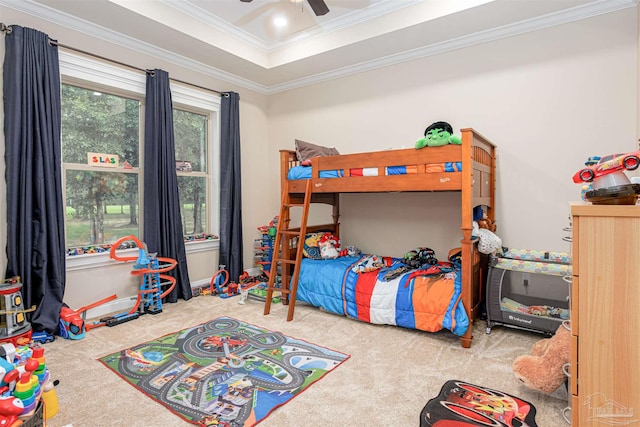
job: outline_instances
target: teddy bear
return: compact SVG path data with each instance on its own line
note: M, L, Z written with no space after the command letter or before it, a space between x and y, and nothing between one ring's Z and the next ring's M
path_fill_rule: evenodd
M496 223L489 219L487 215L483 213L483 217L481 219L477 220L478 226L481 229L486 229L490 231L495 233L497 227Z
M562 367L570 362L570 351L571 333L568 327L563 324L558 327L555 334L550 338L546 338L536 342L531 349L531 354L519 356L514 361L512 366L514 374L526 387L546 393L552 393L565 383L567 378Z
M440 146L450 144L455 144L460 145L462 142L458 136L453 136L453 130L451 125L446 122L436 122L425 128L424 137L417 140L415 146L416 150L428 146Z

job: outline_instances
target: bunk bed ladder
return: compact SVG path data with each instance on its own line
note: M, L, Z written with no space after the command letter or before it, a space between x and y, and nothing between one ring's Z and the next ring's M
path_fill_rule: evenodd
M265 303L264 314L269 314L275 291L281 292L282 303L288 305L287 321L292 321L294 314L300 267L303 256L303 244L306 233L312 192L312 179L307 180L303 203L295 203L288 190L288 183L285 184L275 240L274 245ZM302 207L299 229L290 229L290 211L292 207ZM291 260L291 241L297 237L295 258ZM278 264L281 268L281 288L276 287ZM288 275L291 264L294 266L292 275Z

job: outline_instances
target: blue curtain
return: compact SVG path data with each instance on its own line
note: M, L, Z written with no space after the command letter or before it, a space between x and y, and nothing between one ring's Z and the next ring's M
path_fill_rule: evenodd
M175 259L179 263L169 274L176 278L176 287L166 298L166 302L176 302L179 297L187 301L192 295L188 272L181 217L176 169L175 146L173 127L173 114L169 74L165 71L157 69L147 72L146 80L144 184L144 240L150 253L157 253L157 256Z
M224 265L229 274L229 279L237 282L243 270L242 211L240 135L239 118L239 95L233 91L222 94L221 105L221 149L220 228L220 264Z
M7 187L6 207L7 211L7 265L5 277L20 276L23 284L22 291L25 309L35 304L38 308L27 316L34 330L56 333L64 294L66 277L63 197L61 185L61 113L59 59L57 46L51 44L48 35L35 30L14 25L5 37L5 54L3 79L4 89L5 175Z

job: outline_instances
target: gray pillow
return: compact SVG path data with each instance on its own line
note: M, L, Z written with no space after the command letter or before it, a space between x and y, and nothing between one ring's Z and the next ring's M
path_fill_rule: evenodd
M301 163L310 164L310 160L314 157L323 156L339 155L340 154L336 148L332 147L326 147L314 144L296 139L295 143L297 158Z

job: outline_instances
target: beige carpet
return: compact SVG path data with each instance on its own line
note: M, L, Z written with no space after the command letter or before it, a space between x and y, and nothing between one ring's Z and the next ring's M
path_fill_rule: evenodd
M294 320L286 323L286 306L274 305L270 315L264 316L262 303L248 300L246 305L238 305L239 297L224 299L213 296L203 296L173 304L165 304L163 313L147 316L113 327L102 327L89 331L84 339L76 341L59 338L45 345L46 362L53 379L61 380L56 389L60 412L47 422L47 427L168 426L192 426L137 390L96 360L99 357L220 316L229 316L342 352L350 354L351 358L283 407L277 409L261 423L259 427L344 426L380 427L385 426L410 427L419 425L419 413L429 399L436 396L446 381L456 379L503 391L533 403L537 410L538 427L560 427L568 425L562 417L562 409L567 406L567 394L563 387L550 396L522 387L512 374L511 365L515 357L528 352L532 344L543 337L537 334L496 326L490 335L485 334L485 321L475 322L473 343L470 349L461 348L459 339L449 332L428 333L387 326L372 325L320 311L298 303Z

